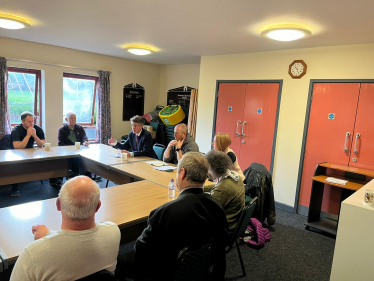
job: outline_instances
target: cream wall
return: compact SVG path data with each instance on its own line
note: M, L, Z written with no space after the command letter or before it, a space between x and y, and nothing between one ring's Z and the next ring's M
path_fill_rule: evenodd
M374 44L358 45L302 49L282 51L220 56L202 57L200 70L199 93L197 123L197 135L196 140L202 152L207 152L210 148L213 122L215 93L217 80L267 80L282 79L283 83L274 163L273 180L276 201L290 206L294 206L300 156L310 79L374 79ZM291 62L298 59L303 59L307 65L307 73L302 79L292 79L288 74L288 67Z
M199 84L200 64L190 64L186 65L164 65L160 67L160 88L159 105L167 105L167 91L171 89L183 86L188 86L194 88L198 88Z
M0 37L0 56L8 58L28 60L53 64L65 65L87 69L112 71L110 78L111 87L112 135L118 139L132 129L129 121L122 121L123 91L123 87L130 83L137 83L141 85L145 88L145 112L152 111L159 101L160 79L160 66L153 64L130 60L113 57L53 46L5 38ZM46 134L46 139L54 145L57 145L57 130L62 124L63 110L62 106L63 96L63 72L77 73L98 76L97 71L78 70L76 69L14 61L8 60L8 66L43 70L45 76L44 83L45 106L43 126Z

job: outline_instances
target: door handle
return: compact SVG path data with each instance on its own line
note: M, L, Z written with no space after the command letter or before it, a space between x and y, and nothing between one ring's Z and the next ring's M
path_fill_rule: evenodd
M245 121L244 120L242 127L242 136L245 137L244 130L244 125L248 123Z
M344 152L348 152L348 149L346 147L347 144L347 140L348 136L352 135L349 133L351 132L347 132L346 134L344 148Z
M236 128L236 135L239 136L241 135L238 133L238 127L240 123L241 125L241 123L240 119L237 123Z
M356 135L354 149L354 153L357 154L358 152L356 148L357 143L357 139L361 136L360 135L358 132Z

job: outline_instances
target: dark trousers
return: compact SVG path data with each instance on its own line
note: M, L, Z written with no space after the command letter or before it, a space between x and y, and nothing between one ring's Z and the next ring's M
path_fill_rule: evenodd
M137 265L134 261L134 249L128 252L120 253L117 258L117 264L115 272L116 277L120 281L129 278L133 279L137 281L150 279L151 280L157 280L158 278L154 279L152 275L153 272L149 272L147 269L147 265ZM211 275L208 280L220 281L224 279L226 268L226 258L225 253L223 248L213 254L214 258L213 264L214 264ZM172 277L168 276L171 278L167 278L163 280L172 280ZM167 276L167 273L164 274Z
M12 184L12 191L18 191L19 190L18 185L19 184Z
M79 158L73 158L69 159L69 170L71 170L75 175L79 175L83 173L83 174L89 177L91 177L91 173L87 171L84 173L83 172L83 168L81 171L80 169L82 166L81 159ZM52 185L63 182L63 177L59 177L57 178L51 178L49 179L49 183Z

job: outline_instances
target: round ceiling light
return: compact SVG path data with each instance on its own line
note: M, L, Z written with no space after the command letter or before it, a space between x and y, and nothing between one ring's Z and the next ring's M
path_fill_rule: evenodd
M296 40L310 36L312 34L310 30L300 27L270 27L261 32L261 35L268 38L279 41L291 41Z
M151 48L147 47L131 46L129 46L124 49L131 53L135 55L148 55L154 53L154 52Z
M13 16L12 15L0 14L0 28L9 29L20 29L31 26L30 25L29 23L28 23L23 19L19 17Z

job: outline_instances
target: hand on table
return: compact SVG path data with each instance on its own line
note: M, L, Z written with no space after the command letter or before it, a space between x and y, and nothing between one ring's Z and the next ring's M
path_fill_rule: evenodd
M82 144L85 146L89 146L89 142L87 141L86 141Z
M114 146L117 141L116 142L116 138L115 140L112 136L111 139L108 140L108 144Z
M130 151L129 153L127 150L121 150L121 153L126 153L128 157L131 157Z
M46 236L49 230L45 225L34 225L36 226L32 226L32 232L34 235L34 239L36 240Z

